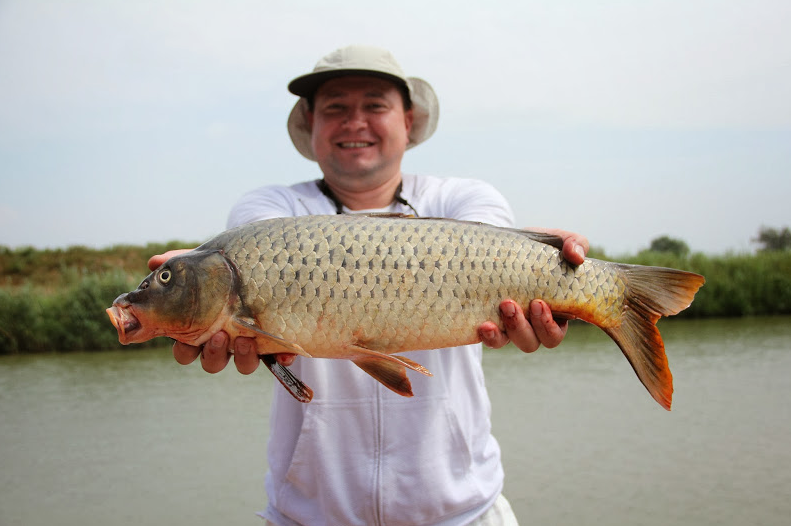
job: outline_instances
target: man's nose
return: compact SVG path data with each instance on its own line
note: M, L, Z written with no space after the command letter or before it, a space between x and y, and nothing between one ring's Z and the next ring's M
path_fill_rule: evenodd
M360 108L351 108L347 113L343 125L350 128L357 128L365 126L367 122L364 111Z

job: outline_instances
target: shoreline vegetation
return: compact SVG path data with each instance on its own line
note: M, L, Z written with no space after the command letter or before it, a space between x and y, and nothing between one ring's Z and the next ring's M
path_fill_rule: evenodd
M173 241L168 243L151 243L144 246L119 245L104 249L95 249L79 246L62 249L9 248L0 246L0 354L85 350L105 350L123 348L105 312L117 296L136 287L147 274L147 260L152 255L176 248L193 247L200 243ZM752 254L709 255L694 253L646 250L632 256L607 257L601 250L593 249L589 256L604 260L613 259L625 263L671 267L703 274L707 281L691 306L674 318L733 317L791 314L791 254L788 250L762 251ZM162 337L137 346L153 347L167 342Z

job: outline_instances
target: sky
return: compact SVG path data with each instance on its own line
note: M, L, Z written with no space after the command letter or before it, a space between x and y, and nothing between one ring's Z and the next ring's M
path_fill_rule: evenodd
M304 1L178 0L0 0L0 246L49 248L205 240L223 230L229 209L242 194L261 185L286 185L320 177L317 165L301 157L290 143L284 123L296 99L285 88L290 79L309 72L321 56L347 44L372 44L391 50L407 73L430 81L440 99L439 129L430 140L405 154L404 172L488 180L509 199L519 225L553 227L579 232L610 256L634 254L663 234L686 242L694 252L717 254L754 251L759 228L791 226L791 3L786 0L524 0L487 2L404 0L397 3Z

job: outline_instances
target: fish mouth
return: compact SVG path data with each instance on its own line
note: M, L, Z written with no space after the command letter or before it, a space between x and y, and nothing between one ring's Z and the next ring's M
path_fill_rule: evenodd
M119 341L125 345L132 342L134 332L141 328L141 322L126 308L115 304L106 310L111 322L118 332Z

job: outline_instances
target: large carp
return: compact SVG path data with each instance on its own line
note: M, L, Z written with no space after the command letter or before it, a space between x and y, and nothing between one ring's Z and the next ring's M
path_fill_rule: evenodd
M191 252L173 257L145 278L136 290L119 296L107 311L122 344L142 342L157 336L167 336L191 345L203 345L216 331L225 330L232 339L242 336L255 338L264 362L298 400L309 401L313 393L273 358L272 353L289 352L308 357L348 359L389 388L405 397L413 395L405 369L431 374L419 364L392 353L455 346L480 341L476 328L487 320L502 326L498 310L501 300L511 298L525 308L532 299L543 299L557 316L581 319L601 327L618 345L651 395L666 409L671 408L672 378L656 320L687 308L704 280L703 276L674 269L629 265L589 259L575 267L561 257L562 240L555 236L462 221L367 215L334 215L270 219L241 226L222 233Z

